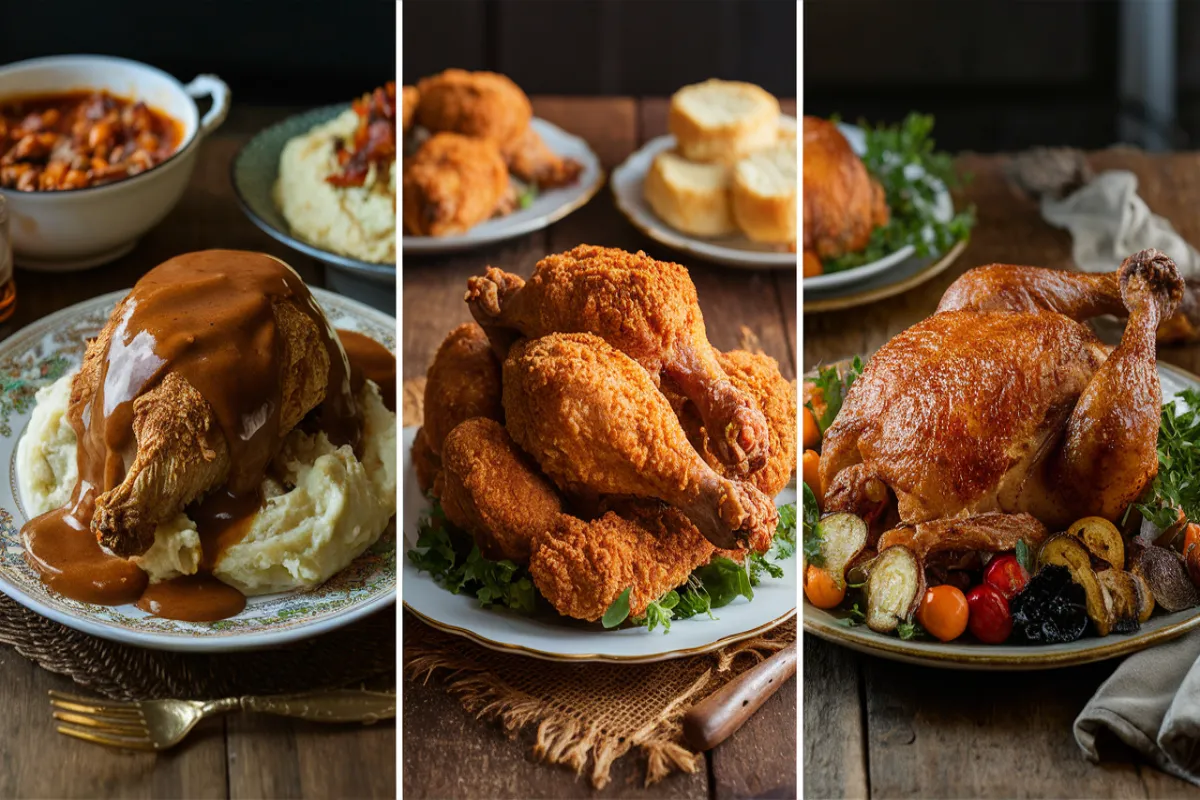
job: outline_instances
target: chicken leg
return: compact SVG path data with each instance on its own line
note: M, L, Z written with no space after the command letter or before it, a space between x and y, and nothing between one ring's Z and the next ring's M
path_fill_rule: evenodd
M711 542L720 548L734 549L749 541L757 550L769 544L778 516L772 501L751 484L720 477L694 451L671 407L645 371L636 362L593 334L553 334L514 345L503 367L503 400L508 429L515 441L538 461L543 471L564 491L575 494L627 495L660 499L682 510Z
M1161 391L1156 364L1155 335L1159 324L1173 314L1181 299L1184 284L1172 259L1152 248L1127 257L1118 272L1120 293L1129 317L1122 339L1084 389L1067 423L1065 440L1053 473L1056 483L1075 496L1078 508L1115 520L1144 490L1157 473L1157 434L1160 422Z
M581 245L570 251L541 259L528 283L515 276L490 267L485 276L470 278L466 300L476 320L485 328L502 358L516 333L533 339L552 333L591 332L642 365L657 385L664 375L695 405L710 435L717 458L744 476L761 469L768 457L769 437L767 421L752 399L729 380L708 340L695 289L684 267L615 249Z

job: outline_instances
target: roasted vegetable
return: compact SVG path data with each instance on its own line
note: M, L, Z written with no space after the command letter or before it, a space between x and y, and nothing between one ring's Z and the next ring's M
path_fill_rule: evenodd
M1046 541L1039 552L1039 565L1056 564L1067 568L1070 572L1072 579L1084 589L1088 615L1095 627L1098 635L1105 636L1111 631L1113 620L1111 600L1107 595L1107 591L1100 583L1093 569L1089 552L1078 540L1068 534L1059 534Z
M1132 633L1140 628L1140 604L1136 586L1131 575L1123 570L1109 568L1096 573L1098 580L1107 593L1111 612L1111 630L1118 633Z
M1180 556L1171 550L1153 545L1149 545L1139 549L1132 560L1131 571L1142 578L1148 584L1157 605L1170 612L1180 611L1200 604L1200 595L1188 576Z
M804 586L805 596L814 607L822 609L832 609L839 605L845 597L846 589L844 582L840 583L826 569L810 564L805 571Z
M886 633L895 630L900 623L910 620L924 594L924 571L917 557L907 547L893 546L881 552L871 568L866 586L867 604L866 620L869 627L877 632Z
M940 641L947 642L958 638L967 628L969 613L968 602L963 592L955 586L942 584L927 589L917 611L917 620L925 630Z
M823 536L820 548L822 558L820 566L830 575L838 586L844 589L846 568L851 561L863 551L868 537L868 527L862 519L855 515L845 512L830 514L820 520Z
M1119 570L1125 569L1125 550L1123 538L1115 525L1106 519L1092 516L1078 520L1068 528L1067 533L1082 542L1091 555L1106 562L1111 566Z
M1015 631L1021 639L1036 644L1053 644L1070 642L1081 638L1087 629L1088 619L1085 590L1073 581L1069 569L1059 565L1047 565L1038 571L1030 580L1025 589L1012 600L1010 607Z
M1139 623L1144 623L1149 619L1153 612L1155 607L1155 602L1153 594L1149 586L1142 577L1133 572L1128 572L1129 575L1132 580L1137 592L1138 600L1138 619Z
M1184 555L1185 564L1190 578L1195 586L1200 587L1200 543L1195 543L1190 545Z

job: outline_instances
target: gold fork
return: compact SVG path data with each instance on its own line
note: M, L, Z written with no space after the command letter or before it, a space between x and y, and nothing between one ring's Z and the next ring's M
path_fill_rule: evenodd
M126 702L83 697L51 690L49 694L54 718L61 723L57 728L58 733L94 743L113 747L154 751L165 750L179 743L202 719L237 710L266 713L320 722L338 723L357 722L368 724L395 717L395 694L362 690L337 690L315 693L259 697L251 696L234 697L211 701L161 700Z

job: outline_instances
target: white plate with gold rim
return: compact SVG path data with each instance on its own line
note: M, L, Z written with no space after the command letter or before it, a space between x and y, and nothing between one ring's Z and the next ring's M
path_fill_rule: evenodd
M876 633L864 625L844 626L845 612L819 610L805 600L803 610L803 627L805 632L867 654L909 663L954 669L972 669L1009 671L1046 669L1078 665L1130 654L1177 637L1200 627L1200 607L1165 614L1160 608L1137 632L1126 634L1112 633L1103 638L1090 634L1073 642L1049 645L1026 645L1011 642L999 645L991 645L967 640L945 643L929 640L901 640L898 636ZM1188 388L1200 389L1200 377L1161 362L1158 366L1163 397L1171 398Z
M31 610L81 632L124 643L165 650L215 652L264 647L310 637L338 628L394 603L396 591L396 540L393 524L370 549L326 583L312 590L249 598L245 611L232 618L211 623L181 622L151 616L131 605L102 606L70 600L47 588L26 563L19 531L28 517L19 498L16 468L16 447L28 424L37 390L79 366L87 338L98 334L115 304L127 294L127 290L97 297L47 316L0 342L0 463L8 474L0 486L0 591ZM395 351L395 319L355 301L314 287L313 293L334 327L361 332Z
M715 620L702 615L690 619L673 621L669 632L640 628L604 629L599 623L591 624L554 615L523 615L500 608L482 608L474 597L453 594L435 583L428 573L420 572L407 557L403 564L403 599L405 607L434 628L466 637L490 649L558 661L589 661L639 663L659 661L712 651L772 629L794 615L797 591L795 555L779 563L785 571L781 579L764 578L754 590L753 602L740 598L713 612ZM416 546L420 518L431 506L418 487L411 457L411 446L418 428L406 427L401 438L401 462L404 551ZM789 486L776 499L777 506L796 502L796 490Z

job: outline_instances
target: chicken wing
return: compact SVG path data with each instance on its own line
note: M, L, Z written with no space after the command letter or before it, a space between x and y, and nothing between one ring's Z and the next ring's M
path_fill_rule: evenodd
M767 420L769 432L768 458L764 467L747 475L740 470L725 466L713 451L709 434L692 403L688 400L676 411L689 439L700 455L713 469L727 478L748 480L769 497L774 497L787 486L796 470L797 460L797 405L796 384L781 375L776 361L771 357L742 350L717 354L717 359L735 387L752 397Z
M619 513L611 511L591 523L563 514L549 532L536 540L530 560L530 573L540 593L563 615L589 621L598 620L625 589L630 589L630 616L637 617L644 613L648 604L686 582L691 572L711 559L716 549L680 510L653 501L625 505Z
M541 137L531 125L525 132L503 151L511 173L522 180L544 189L566 186L574 183L582 171L582 165L575 160L558 156L545 143Z
M570 251L541 259L527 284L519 277L494 268L468 281L467 303L501 356L517 335L535 338L551 333L587 332L598 336L642 365L656 383L665 375L694 403L708 430L721 433L712 439L714 451L723 463L753 472L765 465L769 446L768 425L752 397L731 383L708 340L694 285L683 265L654 260L642 252L634 254L617 249L581 245Z
M625 495L660 499L682 510L711 542L722 548L736 548L748 541L770 541L778 516L772 501L752 485L723 478L706 465L689 443L667 400L640 365L593 334L553 334L514 345L503 367L503 400L507 426L515 441L536 459L544 472L565 492L582 495Z
M405 160L403 178L403 218L405 229L415 235L444 236L462 233L479 223L510 208L514 198L506 167L498 149L491 141L441 132L425 141L413 156Z
M441 344L427 372L423 406L424 410L423 431L430 453L436 457L441 454L443 442L452 430L467 419L481 417L499 421L503 420L500 365L490 347L486 336L480 326L465 322L453 330Z
M555 526L562 510L561 501L553 486L538 471L527 456L518 449L502 425L490 419L476 418L467 420L453 429L444 442L439 490L442 506L448 520L471 534L485 557L495 560L508 559L518 564L528 564L534 539Z

